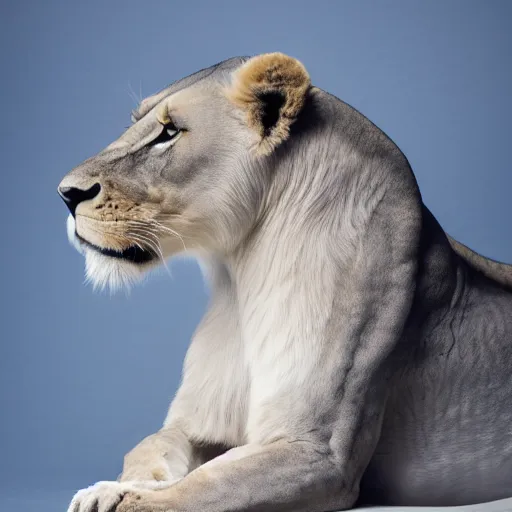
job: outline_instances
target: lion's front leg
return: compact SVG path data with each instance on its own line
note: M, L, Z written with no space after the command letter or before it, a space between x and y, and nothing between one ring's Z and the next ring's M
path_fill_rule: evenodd
M255 411L252 436L261 436L261 441L233 449L201 466L176 483L163 490L138 490L127 492L116 508L116 512L228 512L272 511L314 512L347 509L353 506L358 497L360 479L377 442L385 400L385 388L381 379L367 379L355 389L350 385L342 404L335 404L333 390L321 397L307 397L308 390L297 387L295 393L290 387L269 406ZM314 416L319 411L323 417Z
M102 481L77 492L73 498L67 512L107 512L114 509L127 493L143 490L154 490L168 487L183 477L188 473L190 462L193 455L193 448L182 430L176 424L165 428L154 434L147 437L125 456L123 471L118 481Z
M211 512L265 510L265 512L292 510L296 512L309 512L350 507L356 499L356 492L346 493L341 500L338 491L342 478L337 465L324 451L314 444L297 440L293 442L288 439L274 442L267 445L248 445L230 450L225 454L201 466L179 482L167 489L158 491L143 491L128 493L117 507L116 512L189 512L206 511Z
M133 483L139 487L152 489L166 487L183 477L189 472L190 463L194 454L194 449L187 436L178 423L165 427L156 433L147 437L142 441L124 457L123 471L119 479L120 483Z
M275 348L290 339L290 335L281 338L277 326L275 335L265 338L272 341L271 351L260 351L262 357L252 360L252 389L248 414L247 428L250 444L232 450L197 469L175 484L163 490L128 493L119 504L116 512L195 512L199 511L218 512L282 511L319 512L351 508L358 498L360 481L377 443L386 401L386 359L398 340L408 308L403 301L410 298L411 293L399 286L389 288L375 288L372 302L356 304L350 315L335 319L328 327L339 329L339 337L327 336L308 339L309 350L291 350L276 365ZM394 282L401 277L388 272Z

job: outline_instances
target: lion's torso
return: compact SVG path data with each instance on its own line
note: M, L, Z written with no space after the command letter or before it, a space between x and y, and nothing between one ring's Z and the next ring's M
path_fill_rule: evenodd
M389 382L389 394L379 443L363 480L361 501L386 504L457 504L485 502L509 496L512 474L512 381L509 376L512 360L512 292L473 269L453 253L438 223L426 212L427 222L420 258L423 262L418 280L418 295L395 364L396 368Z

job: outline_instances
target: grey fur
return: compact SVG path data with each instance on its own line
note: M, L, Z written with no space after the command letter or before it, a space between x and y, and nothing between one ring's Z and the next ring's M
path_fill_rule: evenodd
M386 135L347 104L315 87L310 89L302 112L293 125L291 135L270 156L260 157L250 151L257 136L220 91L246 59L234 59L146 100L133 127L109 148L70 173L62 184L87 188L95 181L103 183L102 195L77 209L77 229L80 216L108 203L109 189L120 196L119 204L142 205L139 219L156 219L180 233L188 246L201 260L213 293L209 309L194 337L186 358L182 382L162 430L145 439L127 455L120 482L103 482L77 493L69 508L74 512L141 511L331 511L365 503L411 505L455 505L488 501L512 495L512 272L510 266L490 262L449 239L424 204L406 158ZM171 151L158 154L140 148L161 130L153 115L159 104L177 97L178 89L199 102L181 111L190 129L190 139L177 142ZM166 257L182 249L177 239L157 233Z

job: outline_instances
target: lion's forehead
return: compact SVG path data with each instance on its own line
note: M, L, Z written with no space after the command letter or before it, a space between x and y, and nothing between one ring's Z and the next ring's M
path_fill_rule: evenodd
M174 82L154 95L149 96L142 100L140 104L132 113L133 118L138 121L148 114L149 112L165 98L179 91L187 88L200 82L210 79L217 79L222 75L233 71L246 61L249 57L234 57L198 71Z

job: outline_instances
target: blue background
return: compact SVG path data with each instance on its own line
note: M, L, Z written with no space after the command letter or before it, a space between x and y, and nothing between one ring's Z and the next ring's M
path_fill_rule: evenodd
M182 2L142 0L34 1L1 1L0 11L1 93L1 195L0 472L0 503L17 503L13 510L42 510L41 492L55 497L51 510L62 509L75 490L101 479L114 479L120 471L124 453L160 426L179 381L182 360L190 337L205 308L207 295L196 263L183 260L171 263L173 279L162 271L129 295L97 294L83 284L83 259L68 244L65 231L66 208L56 194L57 183L70 169L111 142L128 124L135 96L152 94L172 81L228 57L280 50L303 60L315 84L353 105L384 130L404 150L417 176L426 203L450 234L486 255L512 263L512 240L510 235L512 172L510 161L512 105L512 1L336 1Z

